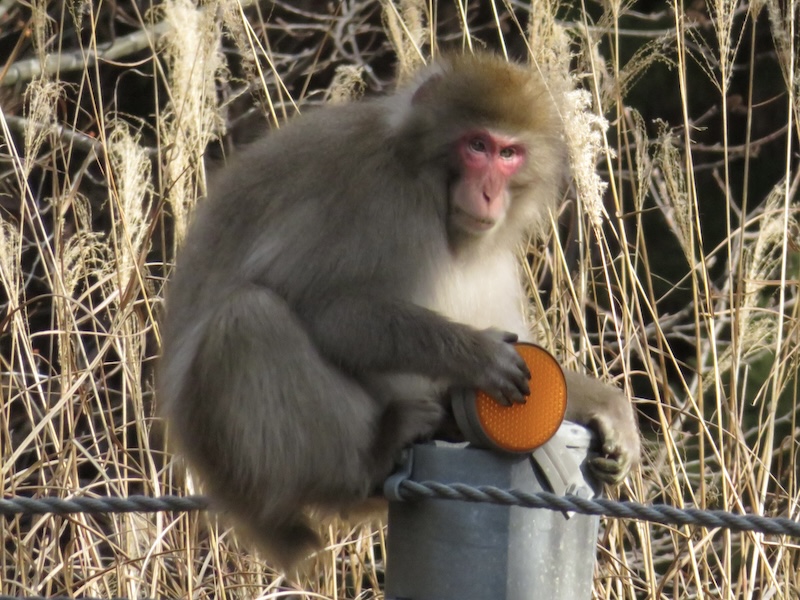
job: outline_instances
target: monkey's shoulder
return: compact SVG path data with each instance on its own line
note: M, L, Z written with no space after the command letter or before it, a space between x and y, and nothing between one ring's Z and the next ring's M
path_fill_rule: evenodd
M243 156L261 155L276 159L283 157L290 159L314 158L296 166L302 168L303 164L318 166L320 158L335 164L348 155L366 156L373 153L375 147L380 148L391 133L389 123L382 108L381 99L374 99L312 108L291 118L256 141L244 150Z

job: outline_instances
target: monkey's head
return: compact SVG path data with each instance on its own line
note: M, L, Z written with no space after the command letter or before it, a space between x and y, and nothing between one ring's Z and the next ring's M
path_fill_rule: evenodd
M515 236L507 229L530 229L547 223L547 211L555 205L566 171L566 151L563 138L563 126L552 91L537 70L508 62L492 54L464 55L444 56L421 72L406 94L408 105L398 131L402 160L413 169L438 169L446 171L448 188L448 229L458 237L468 239L481 238L502 230L504 240Z

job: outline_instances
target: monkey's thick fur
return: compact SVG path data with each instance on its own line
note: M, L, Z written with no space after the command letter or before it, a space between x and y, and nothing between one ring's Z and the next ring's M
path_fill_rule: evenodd
M168 288L157 396L180 448L213 497L281 565L288 568L320 546L308 512L346 511L362 502L387 475L400 448L437 430L449 385L472 386L518 402L527 388L528 374L509 341L531 337L523 315L524 297L514 248L534 229L544 225L561 192L566 156L557 105L536 71L487 55L445 57L424 70L412 84L387 97L322 109L295 118L239 154L223 171L206 200L199 205ZM596 472L606 480L622 479L639 454L639 438L630 404L620 392L586 376L569 373L568 418L593 426L603 435L605 455L595 462ZM497 217L476 218L462 208L499 181L503 184ZM482 142L515 144L488 158L491 166L468 169L458 156L482 153ZM504 181L503 161L515 152L525 161ZM462 141L474 132L481 138Z

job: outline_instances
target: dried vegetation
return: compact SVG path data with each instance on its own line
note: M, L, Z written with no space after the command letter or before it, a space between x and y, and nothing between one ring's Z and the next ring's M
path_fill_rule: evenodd
M430 55L432 49L489 47L517 58L530 56L560 91L572 90L563 105L576 183L548 238L527 252L535 321L542 340L572 368L587 368L619 384L637 399L647 456L620 494L638 500L798 517L800 314L800 222L798 144L800 65L796 0L630 2L343 0L339 2L190 0L104 2L0 0L0 391L0 464L3 496L115 496L184 493L189 485L171 454L153 404L152 383L163 283L189 216L211 173L235 147L300 110L363 93L380 93ZM379 527L329 527L330 546L298 582L287 581L238 544L228 532L200 514L24 516L0 520L0 594L190 598L381 598L383 533ZM799 598L800 540L609 520L600 536L595 598Z

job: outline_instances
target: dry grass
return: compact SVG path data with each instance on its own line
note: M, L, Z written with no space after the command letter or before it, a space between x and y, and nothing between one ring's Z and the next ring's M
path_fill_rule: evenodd
M396 54L405 74L437 45L490 46L514 56L530 55L562 92L580 84L564 104L577 190L548 242L531 247L531 286L542 292L530 308L542 338L571 367L584 366L637 396L647 456L621 493L637 500L797 517L800 341L800 205L797 200L800 63L796 2L712 0L641 8L617 0L568 8L555 0L472 3L350 0L342 3L209 1L199 10L188 0L170 0L145 12L146 3L0 2L0 162L0 278L4 292L0 347L2 489L4 496L91 496L184 493L189 485L168 452L152 398L152 361L158 350L162 284L192 208L205 189L206 173L258 123L279 122L296 110L366 89L379 92L390 85ZM330 527L330 546L298 583L287 582L236 543L229 533L197 514L18 517L1 521L0 594L149 597L382 598L382 529ZM800 598L800 540L609 520L601 536L595 598Z

